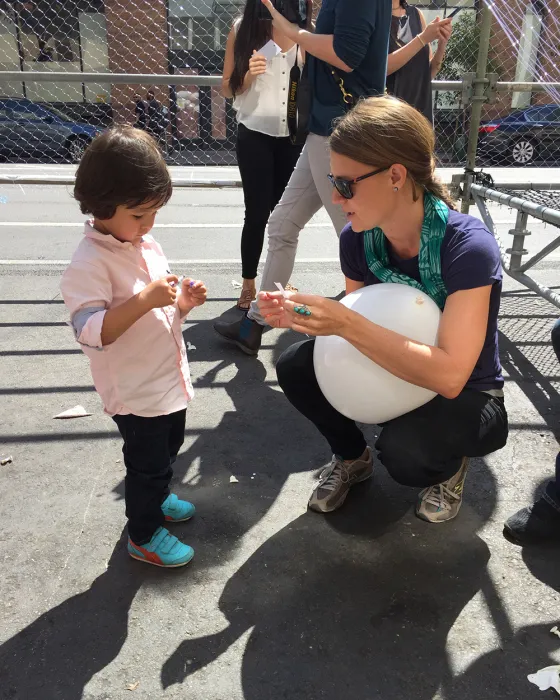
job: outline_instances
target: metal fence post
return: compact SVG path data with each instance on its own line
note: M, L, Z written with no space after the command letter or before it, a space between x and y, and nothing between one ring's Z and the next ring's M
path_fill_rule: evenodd
M472 178L471 174L475 167L478 141L478 136L481 119L483 104L485 100L485 84L491 33L492 13L484 2L481 9L480 30L476 77L472 99L471 113L465 170L465 183L461 211L468 214L470 203L470 186Z
M509 231L509 234L513 236L513 240L512 247L507 249L506 252L510 254L510 271L517 271L521 266L523 256L527 254L528 251L524 248L525 237L531 233L527 228L528 218L528 214L519 210L517 213L515 227Z

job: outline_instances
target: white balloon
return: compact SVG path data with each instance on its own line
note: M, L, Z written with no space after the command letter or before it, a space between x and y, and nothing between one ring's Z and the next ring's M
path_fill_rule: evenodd
M314 368L321 391L334 408L347 417L363 423L379 424L402 415L423 405L435 397L436 393L402 380L376 364L340 336L324 336L316 338L314 353ZM437 336L441 313L434 301L423 292L407 285L383 283L365 287L346 296L341 303L379 325L416 341L432 346L437 345Z

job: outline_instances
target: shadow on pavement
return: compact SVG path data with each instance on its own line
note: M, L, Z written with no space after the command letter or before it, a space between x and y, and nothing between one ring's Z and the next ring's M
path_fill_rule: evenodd
M342 700L345 696L361 700L409 698L432 700L439 686L451 677L445 649L447 636L458 615L483 584L489 555L487 546L476 534L483 520L466 506L458 520L440 528L419 521L409 513L413 494L395 493L401 490L388 483L366 495L361 491L333 519L312 513L302 515L261 546L228 582L218 605L229 625L221 632L206 638L184 640L162 668L162 687L183 682L188 675L218 659L237 639L250 630L241 670L245 700L271 698ZM471 697L482 697L483 686L473 684Z
M143 584L161 576L161 572L154 567L139 567L125 554L126 536L124 531L112 554L105 572L95 579L88 590L72 597L42 615L0 647L0 697L4 700L80 700L85 686L92 677L115 659L127 638L129 609L137 592Z
M396 485L379 466L371 489L367 484L354 489L345 508L329 517L305 512L265 542L228 581L218 604L228 623L224 630L212 636L181 641L161 669L163 688L182 683L191 673L216 661L243 633L249 635L242 662L242 681L245 700L279 699L432 700L441 685L446 700L539 697L537 689L526 682L526 674L544 666L555 643L539 624L513 634L497 590L486 572L490 551L477 532L492 515L496 500L496 484L484 461L475 460L467 484L466 502L458 520L439 527L418 521L411 512L417 491ZM218 412L215 429L202 430L175 463L174 491L196 502L199 515L193 522L173 530L196 548L193 573L165 572L133 562L126 556L124 532L105 571L88 589L45 613L0 647L0 694L2 699L79 700L88 681L117 657L128 635L128 613L137 591L145 585L157 587L162 595L178 588L187 598L191 585L200 584L205 571L230 559L241 545L242 538L271 508L290 474L315 469L328 459L328 451L313 427L299 416L280 391L265 383L266 369L259 359L245 356L212 337L209 323L191 324L184 337L205 351L199 357L212 366L197 382L199 387L211 387L220 373L234 365L236 374L223 386L232 409ZM502 646L478 660L457 678L453 678L446 648L448 632L467 603L482 589ZM559 591L558 569L529 551L523 555L531 572ZM299 336L284 332L275 347L274 359ZM309 493L298 494L303 509ZM239 482L229 483L233 473Z
M487 698L538 699L546 696L527 680L528 675L548 666L557 664L557 659L560 648L560 640L550 633L551 623L524 626L517 630L513 630L501 606L498 594L488 577L483 586L483 591L500 639L500 647L479 658L446 689L445 700L473 700L473 688L477 685L485 689L485 693L477 696L483 700ZM555 591L560 593L560 583L559 548L523 547L522 556L529 572L537 579ZM559 615L558 608L546 610L548 615ZM535 491L535 500L544 487L543 483ZM517 689L512 683L512 677L516 678L519 685Z

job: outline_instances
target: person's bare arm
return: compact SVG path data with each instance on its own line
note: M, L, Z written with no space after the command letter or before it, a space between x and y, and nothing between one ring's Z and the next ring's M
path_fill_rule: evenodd
M347 295L364 287L365 286L364 282L358 281L353 280L345 276L345 284L346 288L345 293Z
M422 23L423 31L407 44L388 55L387 76L396 72L412 59L415 55L427 45L431 44L432 41L439 40L442 34L451 23L451 20L441 20L437 18L427 26L422 13L420 13L420 19ZM430 61L432 61L432 53L430 48Z
M453 399L461 392L472 373L483 347L488 321L491 285L469 290L458 291L448 297L439 327L437 347L423 344L391 331L369 321L359 314L348 310L349 315L340 335L373 361L393 374L413 384L427 388L447 398Z
M440 71L444 59L446 47L452 32L452 24L441 26L440 38L439 36L437 49L434 54L430 46L430 58L431 78L434 79ZM426 22L422 13L420 13L420 17L423 28L426 29Z
M234 67L234 47L236 35L236 30L232 27L227 39L225 52L223 73L222 76L222 88L221 93L224 98L232 98L233 94L230 87L230 81Z
M388 76L396 72L405 65L418 53L423 49L426 44L421 35L417 35L414 39L404 46L389 54L387 65L387 74Z
M224 60L224 67L222 77L222 87L221 92L222 96L228 99L234 97L230 84L231 77L234 69L234 51L236 35L235 27L233 27L228 36ZM259 57L254 53L250 63L253 62L253 71L249 70L246 72L243 83L237 94L242 94L251 86L258 74L266 72L266 59ZM260 58L260 61L255 61L254 58Z

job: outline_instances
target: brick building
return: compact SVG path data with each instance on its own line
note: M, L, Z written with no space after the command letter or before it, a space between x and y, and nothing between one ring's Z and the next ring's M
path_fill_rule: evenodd
M221 73L226 39L234 17L242 10L243 0L0 0L0 70L183 74L196 75L212 75ZM490 58L498 68L501 80L560 80L556 63L559 23L547 11L543 0L495 0L493 7L497 18L494 22ZM174 130L179 137L202 140L223 139L232 133L232 111L214 88L188 88L178 83L169 89L164 86L156 89L157 97L172 110ZM116 121L133 121L134 93L145 93L147 86L67 83L40 83L22 82L3 87L1 91L43 102L70 103L110 103ZM444 16L456 5L463 7L463 13L475 13L482 0L415 0L429 22L437 15ZM549 101L555 96L519 94L502 96L497 104L488 109L492 115L525 106L531 101ZM316 10L321 0L314 0Z

